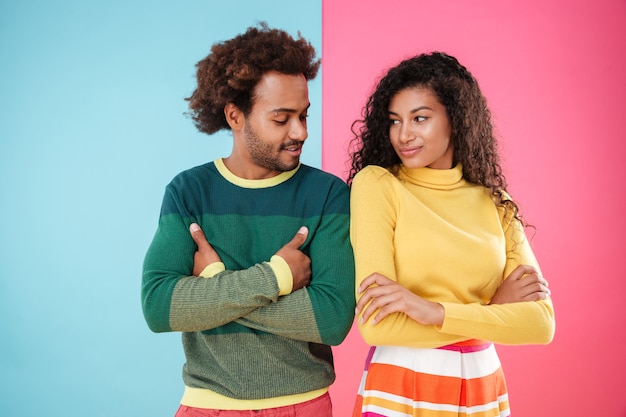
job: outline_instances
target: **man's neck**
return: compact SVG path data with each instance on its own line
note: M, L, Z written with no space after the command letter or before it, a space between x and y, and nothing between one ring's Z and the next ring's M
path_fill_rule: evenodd
M229 157L223 158L224 164L229 171L236 176L244 179L253 180L257 180L271 178L281 174L281 171L276 171L261 167L243 158L239 157L233 153Z

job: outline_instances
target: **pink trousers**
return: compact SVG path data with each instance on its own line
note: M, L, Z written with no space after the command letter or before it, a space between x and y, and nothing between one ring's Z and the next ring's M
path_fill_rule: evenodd
M181 405L174 417L332 417L332 405L329 393L325 394L317 398L301 403L287 406L258 410L221 410L197 408Z

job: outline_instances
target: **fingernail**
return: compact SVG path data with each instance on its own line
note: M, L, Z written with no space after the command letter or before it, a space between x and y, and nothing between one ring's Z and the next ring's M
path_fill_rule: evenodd
M201 230L201 229L198 224L194 223L193 222L190 226L190 230L191 232L195 232L199 230Z
M306 234L308 231L307 227L303 226L298 230L298 233L302 234Z

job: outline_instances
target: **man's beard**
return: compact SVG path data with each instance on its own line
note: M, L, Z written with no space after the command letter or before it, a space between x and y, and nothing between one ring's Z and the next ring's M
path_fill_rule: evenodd
M291 162L285 162L280 159L280 152L287 147L302 144L302 141L292 141L282 144L276 149L270 144L265 143L258 135L253 128L246 124L243 131L244 135L244 139L249 153L253 162L259 166L273 171L284 172L295 169L299 163L299 158Z

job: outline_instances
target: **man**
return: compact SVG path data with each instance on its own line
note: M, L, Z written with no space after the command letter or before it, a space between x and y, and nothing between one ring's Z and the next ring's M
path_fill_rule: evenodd
M354 263L349 238L349 189L339 178L299 163L302 147L307 137L308 81L316 76L320 63L312 46L303 37L296 38L262 24L230 40L212 46L211 54L197 64L197 88L189 99L192 116L199 130L209 134L230 128L234 141L231 155L178 174L166 188L158 228L143 263L142 306L148 325L154 332L181 331L186 360L183 370L185 390L177 416L233 416L254 415L332 417L328 388L334 380L331 346L341 343L351 327L354 314Z

